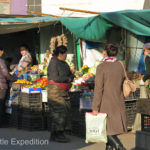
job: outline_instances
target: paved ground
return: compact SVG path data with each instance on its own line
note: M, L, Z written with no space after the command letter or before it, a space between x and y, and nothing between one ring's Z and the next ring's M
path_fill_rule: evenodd
M21 130L18 130L10 128L1 128L0 131L0 150L105 150L105 144L101 143L95 144L86 144L84 139L72 136L68 136L71 140L71 142L66 144L62 143L49 142L47 145L47 142L49 137L49 133L47 131L33 132L29 132ZM127 149L128 150L134 150L135 146L135 135L131 133L129 133L119 136L119 137L124 144ZM21 144L19 140L30 140L32 139L38 144L20 146L22 145ZM39 141L44 143L45 141L45 145L42 146L38 145L39 140L46 140L44 141Z

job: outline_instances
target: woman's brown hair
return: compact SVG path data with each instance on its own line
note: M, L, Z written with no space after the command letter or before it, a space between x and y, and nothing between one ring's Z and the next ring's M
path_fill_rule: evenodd
M108 44L105 46L105 50L106 50L109 57L113 56L117 56L118 52L118 45L116 44Z

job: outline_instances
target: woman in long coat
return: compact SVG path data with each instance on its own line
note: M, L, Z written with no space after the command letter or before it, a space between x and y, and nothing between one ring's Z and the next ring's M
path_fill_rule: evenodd
M125 103L123 94L122 85L123 87L123 82L125 78L123 67L121 66L120 62L116 61L115 55L116 56L118 52L118 48L115 45L111 44L107 44L105 48L108 54L108 58L101 64L97 67L96 77L95 82L94 99L93 104L93 114L95 115L99 113L97 112L103 112L107 113L107 130L108 142L106 145L106 150L111 150L114 148L118 150L125 150L125 149L120 141L117 137L116 135L123 134L121 133L127 132L126 121Z

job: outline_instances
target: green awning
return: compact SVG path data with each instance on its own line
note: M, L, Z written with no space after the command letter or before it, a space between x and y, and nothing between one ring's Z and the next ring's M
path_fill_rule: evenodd
M101 40L101 41L106 39L106 35L107 31L113 27L113 24L110 23L104 19L100 16L94 16L96 17L79 18L69 18L65 17L59 18L59 19L64 26L68 29L74 34L75 34L76 38L81 38L87 40L93 41L97 41Z
M108 32L114 27L120 27L126 29L131 32L137 35L146 36L150 36L150 9L146 9L148 10L126 10L122 11L105 13L101 13L100 15L93 17L80 18L76 18L62 17L58 18L46 16L36 17L20 17L12 18L14 17L5 18L1 18L0 16L0 34L10 33L13 32L17 32L23 30L39 27L45 26L55 22L59 21L68 29L78 38L80 38L91 41L104 41L107 39L107 35L109 36Z
M129 31L137 35L146 36L150 36L150 9L146 10L128 10L115 12L105 13L101 13L101 16L108 21L116 25L128 30Z
M82 38L86 40L95 41L102 41L106 39L107 35L107 33L111 28L119 26L120 27L126 29L131 32L137 35L146 36L150 36L150 9L146 10L128 10L120 11L116 12L102 13L99 15L94 17L80 18L59 18L59 19L63 25L67 28L73 33L74 33L77 38Z

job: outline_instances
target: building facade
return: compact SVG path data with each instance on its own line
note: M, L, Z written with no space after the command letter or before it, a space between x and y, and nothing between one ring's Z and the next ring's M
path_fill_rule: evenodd
M0 0L0 14L7 14L22 15L26 15L28 14L28 10L29 11L41 12L41 0Z
M150 0L105 0L92 0L94 1L88 0L75 0L77 1L72 0L68 1L64 0L54 0L56 1L48 0L0 0L0 14L8 14L27 15L28 13L28 11L40 12L48 14L56 15L61 16L67 16L72 17L76 16L81 17L86 17L92 15L90 14L78 13L65 11L58 9L61 7L86 10L100 12L108 12L121 10L128 9L149 9L150 7ZM99 4L101 5L96 5Z

